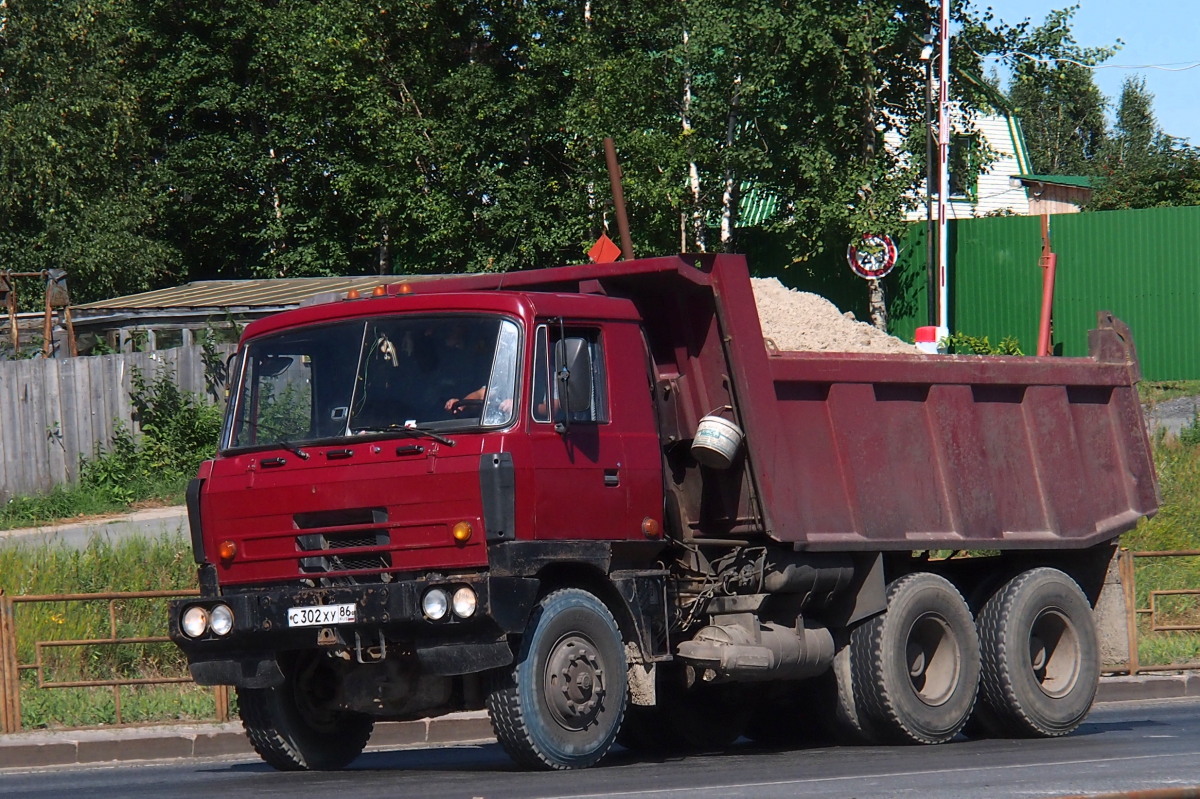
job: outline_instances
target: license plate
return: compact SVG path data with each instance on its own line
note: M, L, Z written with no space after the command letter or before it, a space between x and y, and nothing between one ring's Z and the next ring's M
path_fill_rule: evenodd
M295 607L289 609L287 614L289 627L297 627L320 626L336 624L352 623L356 621L356 606L353 602L347 604Z

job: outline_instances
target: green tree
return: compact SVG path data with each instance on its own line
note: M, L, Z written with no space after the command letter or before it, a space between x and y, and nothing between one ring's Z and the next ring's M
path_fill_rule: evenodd
M1028 19L1012 24L996 19L990 8L980 10L967 0L956 7L961 29L953 59L960 69L982 75L984 58L999 57L1011 70L1007 101L1001 103L1014 109L1024 130L1035 172L1046 174L1089 174L1091 162L1098 154L1105 137L1105 100L1094 83L1089 66L1103 62L1119 49L1120 41L1110 47L1083 47L1075 40L1071 24L1078 5L1050 12L1039 26ZM984 85L963 83L958 94L972 107L987 107L996 104Z
M0 264L16 272L68 266L75 300L88 300L141 289L171 277L169 267L177 254L163 239L159 216L161 202L148 153L148 138L137 91L124 64L136 42L127 25L127 4L121 0L31 0L5 6L0 34L0 170L4 178L0 190Z
M1147 91L1144 78L1130 77L1124 83L1116 111L1114 129L1096 170L1100 177L1088 206L1089 210L1113 210L1200 204L1200 149L1162 133L1153 112L1153 95Z
M379 0L375 3L217 0L30 0L7 22L2 55L5 122L0 148L7 176L0 246L6 264L63 265L98 295L200 278L521 269L577 260L612 220L601 141L614 136L620 152L638 254L747 248L745 201L754 200L777 248L797 260L860 232L896 232L921 170L924 70L917 54L931 18L926 0L829 0L822 4L781 0L608 0ZM1003 44L1007 29L982 23L963 32ZM918 143L911 159L893 140ZM956 94L972 104L970 86L956 86Z
M920 36L929 23L924 2L833 2L816 9L812 4L763 0L734 4L712 0L690 0L678 3L626 7L645 23L636 37L623 32L625 13L595 14L591 34L596 44L587 70L603 79L579 86L573 119L586 137L615 126L634 200L640 212L652 200L658 252L685 244L687 249L738 249L738 222L746 194L773 197L778 210L764 223L798 259L819 249L830 234L898 227L905 193L915 184L915 172L885 140L890 130L906 136L911 120L920 119ZM594 116L614 107L625 111L620 115Z
M1094 81L1090 65L1107 59L1114 51L1110 48L1081 48L1075 42L1069 25L1078 6L1051 12L1044 23L1029 33L1024 46L1034 53L1053 54L1050 59L1036 59L1019 56L1009 89L1009 97L1021 120L1034 170L1038 174L1085 175L1090 173L1093 160L1099 155L1106 136L1105 100Z

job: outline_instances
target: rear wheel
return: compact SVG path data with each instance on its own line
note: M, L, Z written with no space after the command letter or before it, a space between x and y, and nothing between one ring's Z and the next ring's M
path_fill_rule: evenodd
M334 770L344 768L362 752L373 730L372 717L333 708L329 702L333 677L322 662L323 654L305 657L290 669L282 685L264 689L237 689L239 709L244 728L253 747L263 760L279 770Z
M979 630L983 659L983 672L980 695L988 711L981 719L990 734L1035 737L1063 736L1078 727L1089 712L1098 686L1100 667L1097 638L1090 605L1076 582L1059 570L1043 567L1027 571L1010 580L989 599L979 615Z
M960 732L971 714L979 684L980 666L979 642L974 623L966 603L954 586L942 577L929 573L914 573L900 577L888 586L887 611L852 631L850 656L855 707L865 726L883 740L929 744L947 742Z
M487 700L488 711L499 742L514 760L525 767L549 769L584 768L597 762L609 751L621 726L627 699L627 668L622 640L614 618L605 605L593 595L578 589L563 589L550 594L540 602L529 622L515 669L498 680Z

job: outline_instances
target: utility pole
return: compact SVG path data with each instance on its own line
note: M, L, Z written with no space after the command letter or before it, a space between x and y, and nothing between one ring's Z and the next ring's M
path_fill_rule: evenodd
M938 341L949 336L948 315L948 248L947 225L947 201L949 189L948 165L950 140L949 95L949 10L950 0L940 0L939 28L938 32L940 61L939 68L938 145L938 299Z
M926 151L925 155L926 245L926 286L927 308L926 325L937 327L939 316L938 307L937 230L934 206L935 182L937 178L937 164L933 90L934 80L934 47L935 35L932 30L923 37L923 46L919 56L925 67L925 97L924 114Z

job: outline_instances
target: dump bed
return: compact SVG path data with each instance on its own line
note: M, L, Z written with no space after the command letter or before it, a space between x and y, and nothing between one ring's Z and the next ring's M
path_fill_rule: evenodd
M661 433L668 454L688 444L702 416L715 412L735 421L745 433L744 458L733 467L740 513L721 522L726 533L756 529L807 550L1083 548L1117 536L1157 509L1158 498L1146 429L1135 387L1140 375L1129 330L1105 313L1091 334L1089 358L1055 358L769 351L764 342L745 261L741 256L683 256L498 275L466 276L419 286L418 291L489 289L599 293L630 297L641 310L651 350ZM702 514L691 519L691 535L708 535ZM700 488L697 503L720 504L710 488ZM713 474L703 478L714 485L731 478Z

